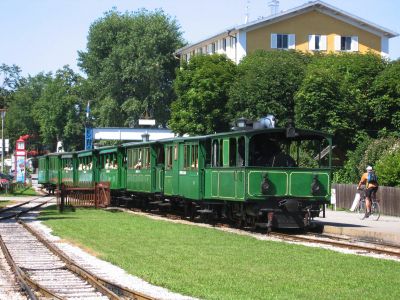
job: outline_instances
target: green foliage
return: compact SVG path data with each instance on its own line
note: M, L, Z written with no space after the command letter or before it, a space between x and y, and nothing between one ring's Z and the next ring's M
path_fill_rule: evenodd
M22 135L28 134L31 136L30 145L42 142L38 134L40 130L39 124L32 112L35 104L41 97L44 89L51 81L51 74L46 74L40 73L33 77L30 76L24 79L22 85L21 83L11 97L6 116L6 122L5 124L6 134L10 139L11 145L14 145L16 140Z
M385 166L381 161L384 157L391 155L394 145L400 145L399 139L394 137L389 136L378 139L372 139L366 136L359 141L358 145L354 151L349 151L347 155L347 159L343 168L335 173L334 182L343 183L355 183L359 181L361 176L365 171L365 169L368 165L375 166L381 166L376 168L380 180L381 178L381 172L386 173ZM388 182L379 180L380 185L384 185Z
M369 103L370 107L373 108L374 114L372 120L375 126L380 129L382 128L386 128L390 130L400 132L400 60L391 62L385 70L378 76L376 78L372 86L371 99Z
M358 169L360 173L365 172L365 168L369 165L374 166L381 157L386 152L394 146L399 140L394 137L385 137L378 139L371 139L368 141L368 145L364 152L358 165Z
M84 128L83 124L84 112L84 105L81 100L79 86L83 78L76 74L67 65L62 69L57 71L54 78L51 78L47 84L42 89L40 97L35 102L33 106L33 115L39 127L41 137L44 143L49 145L51 149L55 148L57 141L62 140L67 148L66 150L72 150L82 147L83 140L82 135Z
M374 110L368 100L371 93L371 86L375 79L386 66L386 62L381 57L371 53L363 54L345 53L341 54L317 55L308 66L305 77L295 98L296 123L303 127L327 131L334 134L334 142L343 151L353 148L356 141L356 137L364 132L374 136L378 135L377 125L372 122Z
M169 106L173 98L172 83L175 76L175 69L180 62L173 55L175 50L183 45L180 29L176 21L168 16L161 10L150 12L144 9L133 13L129 12L121 13L114 10L107 13L91 25L88 37L87 52L79 52L79 65L88 74L88 84L92 93L94 107L93 112L97 120L95 125L110 126L123 126L136 121L146 113L155 118L159 124L165 125L169 117ZM106 104L107 110L102 106Z
M379 177L379 184L386 186L395 186L400 187L400 140L398 143L393 146L384 153L376 163L376 170Z
M0 108L6 108L9 104L13 92L19 87L23 80L20 74L22 69L15 65L9 66L5 64L0 64L0 80L1 78L0 87Z
M287 51L269 51L259 50L245 57L238 66L238 73L231 90L227 108L232 121L237 119L243 116L249 119L255 120L270 113L274 115L284 124L287 119L294 118L294 105L293 98L303 79L306 64L309 60L308 56L299 52Z
M174 85L175 92L177 96L177 100L172 103L171 110L171 119L169 125L174 132L181 134L187 133L192 135L199 134L208 134L217 131L227 130L229 127L229 121L226 117L225 107L228 99L228 91L235 77L236 71L236 67L234 63L225 56L214 54L216 55L199 55L192 58L188 64L184 63L178 73Z
M51 227L55 235L91 250L100 257L147 281L187 295L202 299L355 299L361 296L366 299L396 299L400 292L400 263L393 261L339 253L334 251L279 242L260 240L247 236L229 233L213 229L154 220L141 216L125 213L91 209L78 209L74 212L67 211L61 214L54 208L42 211L40 217L46 225ZM377 280L358 280L361 278L374 278ZM325 288L310 288L310 282L313 286Z

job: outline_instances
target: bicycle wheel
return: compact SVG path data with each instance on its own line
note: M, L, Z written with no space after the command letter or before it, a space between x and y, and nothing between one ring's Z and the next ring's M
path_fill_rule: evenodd
M357 206L356 211L360 220L364 219L365 213L366 211L365 202L364 200L360 200L358 205Z
M371 206L371 213L370 218L371 218L375 221L379 220L380 216L380 207L378 202L373 202Z

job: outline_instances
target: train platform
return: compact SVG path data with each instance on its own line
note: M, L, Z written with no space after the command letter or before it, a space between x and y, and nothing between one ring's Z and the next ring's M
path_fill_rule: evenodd
M323 232L327 234L340 235L344 235L349 237L363 240L400 246L400 218L397 217L381 215L378 222L368 218L361 220L357 213L346 211L342 211L326 210L326 218L321 217L313 219L323 226Z

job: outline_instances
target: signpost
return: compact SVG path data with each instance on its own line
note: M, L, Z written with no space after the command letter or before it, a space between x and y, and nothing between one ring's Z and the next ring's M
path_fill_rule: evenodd
M26 146L26 141L21 137L16 141L15 162L16 182L18 182L25 183L26 177Z

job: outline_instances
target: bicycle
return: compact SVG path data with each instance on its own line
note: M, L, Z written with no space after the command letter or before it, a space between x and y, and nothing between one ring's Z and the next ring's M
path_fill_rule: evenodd
M369 217L370 218L375 221L378 221L380 217L380 208L379 201L380 200L376 199L376 194L372 192L371 199L371 211ZM356 211L358 215L361 220L365 219L366 207L365 199L366 197L365 193L365 189L362 189L360 193L360 200L357 206L355 211Z

